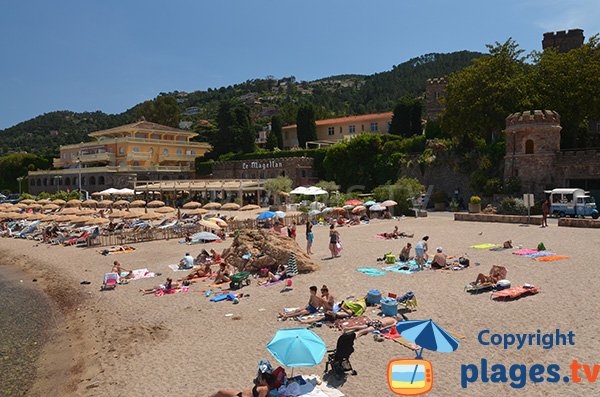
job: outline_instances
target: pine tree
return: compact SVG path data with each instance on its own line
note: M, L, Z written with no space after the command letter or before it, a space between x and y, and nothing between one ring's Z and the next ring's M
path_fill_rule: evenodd
M307 142L316 140L317 138L316 130L315 111L313 105L307 104L302 106L298 109L297 118L297 135L299 146L303 148L305 147Z
M282 125L282 121L280 117L281 116L275 115L271 117L271 134L275 135L276 141L276 145L279 149L283 149L283 142Z

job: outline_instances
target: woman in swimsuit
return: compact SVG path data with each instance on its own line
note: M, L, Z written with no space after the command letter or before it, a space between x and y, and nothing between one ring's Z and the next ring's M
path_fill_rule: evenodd
M396 325L397 321L395 318L391 317L382 317L384 318L372 320L368 319L365 325L358 325L345 328L342 329L343 332L356 331L356 336L359 337L367 334L374 331L381 331L392 327Z
M313 224L309 221L307 221L306 225L306 229L307 249L307 255L309 255L313 254L312 250L312 246L314 238L314 235L312 231Z
M257 383L251 390L241 391L227 390L223 390L219 391L210 397L267 397L269 393L269 384L273 383L274 379L273 375L268 373L261 373L258 378Z
M217 275L215 279L215 284L226 283L231 282L230 275L231 273L229 267L225 262L220 262L220 267L217 273Z
M335 229L335 225L332 224L330 227L330 231L329 234L330 240L329 247L331 254L331 259L332 259L339 256L338 254L338 250L337 245L339 241L339 234Z

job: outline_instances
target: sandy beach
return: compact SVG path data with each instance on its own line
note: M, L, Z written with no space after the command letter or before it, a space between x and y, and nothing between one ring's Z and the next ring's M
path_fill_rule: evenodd
M432 396L464 395L591 396L597 388L587 383L534 383L530 381L521 390L505 384L476 381L461 389L461 364L479 364L483 357L492 364L560 364L562 377L573 359L590 364L596 363L600 352L600 339L597 335L599 296L594 248L600 243L600 234L592 230L552 226L546 229L521 225L455 222L449 214L430 214L428 218L373 221L368 225L340 228L344 249L340 258L329 260L327 227L315 227L314 257L321 265L321 271L293 278L293 290L281 293L283 286L258 287L255 280L239 292L250 294L235 305L230 302L211 303L201 291L208 289L204 283L193 284L190 292L164 296L142 295L138 289L156 286L168 277L178 278L186 274L169 270L188 250L195 256L202 248L224 250L231 242L186 246L173 240L135 244L136 252L102 257L95 249L38 245L28 240L0 239L0 248L9 260L33 277L59 307L63 316L39 360L37 378L28 395L139 396L177 394L207 396L219 389L248 389L256 373L258 360L265 358L278 365L265 347L277 329L299 326L296 321L277 322L277 314L284 307L305 306L310 285L328 285L332 294L340 300L348 296L362 297L371 289L400 294L412 290L418 299L418 311L406 314L410 320L432 319L446 329L465 336L454 353L424 352L424 358L432 362L435 374ZM338 388L347 396L392 396L386 385L386 366L390 359L415 357L413 352L391 341L377 342L369 335L357 340L351 361L358 374L347 378ZM441 245L449 255L468 255L472 263L468 269L452 273L425 271L410 275L389 273L382 277L370 277L354 270L359 267L383 267L375 260L389 250L398 253L407 240L415 244L424 233L430 235L429 252ZM493 264L504 265L514 286L529 283L541 287L542 293L511 302L491 301L489 292L471 296L462 289L481 272L488 273ZM481 345L477 339L478 332L488 329L495 333L518 333L553 332L558 329L576 334L574 346L559 346L546 350L539 346L525 346L520 350ZM498 252L468 248L474 244L502 242L509 239L525 248L535 248L540 241L550 250L571 259L546 263L510 254L510 250ZM110 271L113 259L121 261L126 268L144 268L163 273L160 277L133 281L112 291L99 292L103 274ZM373 237L378 233L392 230L396 224L403 231L416 234L412 239L385 240ZM340 333L326 326L313 329L332 349ZM294 374L323 374L323 362L316 367L295 369ZM298 227L298 243L305 248L304 227ZM371 307L366 314L374 316ZM92 284L79 284L86 279Z

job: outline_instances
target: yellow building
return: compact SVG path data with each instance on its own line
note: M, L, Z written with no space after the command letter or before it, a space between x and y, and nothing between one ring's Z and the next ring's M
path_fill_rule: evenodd
M330 119L316 121L317 137L317 141L308 142L307 146L315 146L320 147L334 144L343 139L347 139L364 132L387 134L389 130L393 112L386 112L384 113L370 114ZM297 125L291 125L282 128L284 149L299 147L297 135Z
M142 120L137 122L101 131L93 132L88 135L96 139L94 141L60 147L60 157L54 159L53 166L57 170L29 172L30 193L38 193L42 191L71 190L78 189L81 183L82 189L92 192L102 190L108 187L126 187L132 185L131 180L170 179L178 179L189 178L193 176L196 157L202 156L211 148L210 144L189 141L198 134L191 132Z

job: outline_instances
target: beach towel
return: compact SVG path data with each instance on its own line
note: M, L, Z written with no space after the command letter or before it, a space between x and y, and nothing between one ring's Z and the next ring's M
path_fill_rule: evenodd
M538 252L538 250L530 249L522 249L513 252L514 255L521 255L519 256L526 255L536 253Z
M569 256L557 255L549 255L551 256L546 256L534 258L537 261L555 261L560 260L567 259L571 258Z
M470 246L470 248L480 249L484 249L497 248L502 247L502 244L497 244L486 243L482 244Z
M550 256L554 256L557 254L547 251L540 251L538 252L522 255L529 258L537 258Z
M167 266L172 270L176 272L189 271L193 270L192 268L188 269L179 269L179 265L175 264L171 264Z
M337 389L331 386L326 382L321 382L318 376L312 375L309 377L303 375L304 384L299 385L299 389L294 390L299 392L298 397L344 397L343 393Z
M261 286L266 287L270 286L283 282L283 280L278 280L264 284L260 285Z
M505 301L510 300L515 300L527 296L536 294L540 292L540 288L533 286L521 286L517 287L509 288L503 290L494 292L492 295L492 299Z
M286 270L286 274L288 278L294 277L294 276L298 275L299 271L298 270L296 258L294 253L290 253Z
M173 294L182 292L183 293L184 293L189 291L189 287L185 286L187 287L175 288L168 290L161 289L153 294L156 296L160 296Z
M490 251L502 251L507 250L512 248L498 247L494 247L496 248L491 248Z
M386 273L377 269L369 267L365 267L367 268L357 268L356 270L369 276L384 276L387 274Z
M339 330L343 330L345 328L360 326L366 326L369 320L366 316L361 316L357 317L339 319L335 320L331 325L333 327Z
M210 299L211 302L219 302L225 300L230 300L232 301L236 299L236 296L231 293L227 293L229 294L223 294L215 296Z
M154 272L150 272L148 269L144 268L142 269L136 269L132 270L132 276L127 280L137 280L145 278L149 278L156 277L156 275ZM127 276L126 272L120 275L123 277Z
M344 302L343 307L344 308L348 310L352 311L355 316L360 316L365 312L367 307L365 299L360 299L355 302L347 301Z

